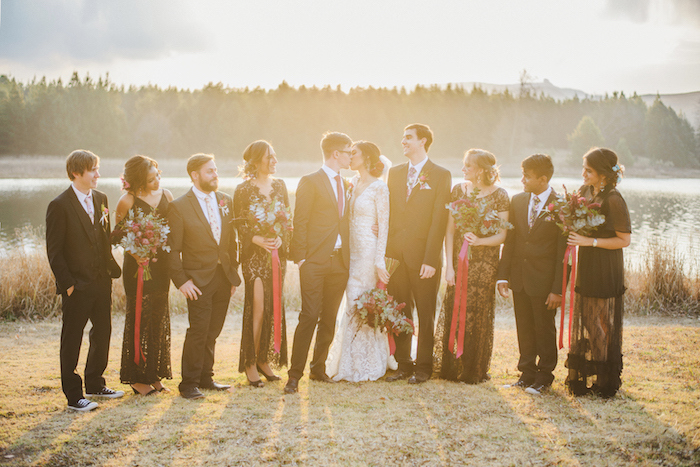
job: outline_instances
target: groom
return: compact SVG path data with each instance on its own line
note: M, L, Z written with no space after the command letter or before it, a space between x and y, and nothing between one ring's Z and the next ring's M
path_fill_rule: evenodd
M541 214L544 208L555 199L556 194L549 184L554 168L550 157L543 154L535 154L523 160L522 166L524 192L513 196L509 216L515 228L508 231L497 275L497 287L503 298L509 295L508 288L512 289L520 357L517 367L522 373L517 382L509 386L520 388L531 394L538 395L550 387L554 378L553 373L557 363L557 354L555 316L562 299L561 294L564 254L566 247L566 238L554 222L546 220Z
M289 378L283 392L290 394L297 392L299 380L303 375L313 334L318 323L315 346L310 368L310 379L326 382L335 382L326 375L325 363L334 334L336 317L348 279L349 253L349 228L346 205L346 183L339 174L340 170L349 168L352 141L346 134L334 132L324 134L321 142L324 164L319 171L302 177L297 187L294 220L294 231L290 249L290 257L299 266L302 306L294 337Z
M233 224L232 197L218 191L218 174L213 155L195 154L188 159L187 170L193 184L192 189L169 205L168 222L171 229L169 239L171 250L169 257L169 270L172 281L187 298L189 323L183 346L182 363L182 381L179 386L180 395L187 399L196 399L204 397L199 389L228 390L230 386L213 382L213 370L215 343L223 327L231 295L241 282L238 272L236 232Z
M449 202L451 175L448 170L429 161L427 153L433 141L433 133L427 125L413 123L405 128L402 141L403 151L409 162L391 168L388 177L388 185L390 192L390 213L387 256L400 260L399 266L389 282L388 291L398 303L406 303L405 314L411 318L414 304L417 310L419 327L416 363L410 358L412 335L402 334L397 336L395 354L399 367L397 372L385 379L390 382L409 378L408 382L412 384L426 382L432 374L435 311L442 263L442 246L446 228L447 212L445 205Z

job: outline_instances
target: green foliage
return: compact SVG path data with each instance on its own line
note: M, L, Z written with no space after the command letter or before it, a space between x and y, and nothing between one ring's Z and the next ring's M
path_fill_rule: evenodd
M600 130L593 119L587 115L582 118L574 131L568 137L570 146L572 161L578 161L591 148L604 146L605 140Z
M577 160L592 145L624 141L630 156L672 161L677 166L700 166L700 153L693 129L685 118L657 101L649 109L639 96L626 97L622 92L599 99L573 99L560 101L528 91L525 75L518 97L509 92L489 94L477 86L469 90L459 86L416 86L413 90L378 88L354 88L345 93L337 87L291 87L285 81L276 89L230 89L219 83L211 83L198 90L164 89L153 85L124 88L111 82L108 75L97 80L74 73L67 84L42 78L25 84L7 76L0 76L0 154L64 155L76 148L90 149L103 157L125 158L137 153L157 157L186 157L196 152L211 152L221 159L240 159L243 149L254 139L267 139L274 144L278 155L287 160L320 160L319 139L326 130L346 131L352 138L375 141L386 155L395 161L403 161L399 141L405 124L420 122L431 125L437 137L430 154L437 158L460 158L467 148L480 147L496 153L500 163L517 163L534 150L567 149L571 135L577 145L573 152ZM585 128L578 128L586 115L595 123Z

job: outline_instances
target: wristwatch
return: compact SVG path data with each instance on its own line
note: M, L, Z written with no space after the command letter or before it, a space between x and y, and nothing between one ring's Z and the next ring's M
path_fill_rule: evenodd
M597 247L598 240L596 239L598 238L594 238L593 241L592 245L594 248Z

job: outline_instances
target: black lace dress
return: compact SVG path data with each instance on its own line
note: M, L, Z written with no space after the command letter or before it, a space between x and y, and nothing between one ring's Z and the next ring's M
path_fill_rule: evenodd
M135 259L128 253L124 253L123 277L126 300L126 311L120 375L121 382L127 384L137 383L152 384L164 378L171 379L171 338L168 294L170 283L167 266L167 252L159 250L156 257L157 261L150 263L152 279L144 281L140 329L140 343L144 358L138 365L134 362L135 352L135 315L138 265ZM166 215L169 203L164 194L156 208L136 197L132 209L139 209L146 213L152 212L161 218Z
M570 351L566 363L569 373L565 384L575 396L593 392L605 397L613 397L621 386L622 358L622 332L624 281L623 249L610 250L590 247L579 247L577 278ZM631 233L631 226L628 208L623 198L615 188L607 187L595 197L594 201L601 203L601 212L605 217L605 223L597 228L596 232L589 236L598 238L611 238L616 236L616 232ZM583 187L580 192L589 199L593 198L592 187Z
M488 373L493 346L495 310L495 289L500 250L500 246L470 246L471 256L469 260L465 332L463 354L458 360L448 346L455 294L455 286L447 286L436 334L435 362L441 378L454 381L461 381L471 384L479 383L489 379ZM500 188L483 198L488 202L489 209L494 209L498 212L510 211L510 200L505 189ZM452 260L456 276L459 255L464 239L464 232L455 225ZM450 201L469 198L464 192L460 183L453 188Z
M270 203L270 200L278 200L289 206L288 192L285 183L280 179L273 179L270 199L260 193L259 188L248 179L237 186L234 195L234 212L238 232L240 261L245 284L245 292L239 365L239 371L244 372L246 368L255 364L267 362L278 367L287 365L287 345L284 300L281 300L281 348L278 354L274 349L274 331L273 288L271 254L252 242L254 227L247 222L247 214L252 204L261 203ZM259 346L260 352L256 354L253 330L253 309L254 283L259 277L262 282L264 294L263 318ZM282 245L279 250L282 279L279 287L283 287L290 237L290 231L282 235Z

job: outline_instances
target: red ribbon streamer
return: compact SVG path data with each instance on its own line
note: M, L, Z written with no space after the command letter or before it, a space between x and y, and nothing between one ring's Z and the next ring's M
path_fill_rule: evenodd
M393 330L388 322L384 324L387 332L388 340L390 351L390 355L394 355L396 348L396 346L393 334ZM381 290L386 290L388 285L380 280L377 280L376 287Z
M274 351L279 354L281 350L281 271L279 255L277 248L271 251L272 257L272 276L273 298L274 337Z
M567 284L566 279L566 269L569 257L571 255L572 265L569 282L570 286L569 311L569 324L568 335L569 347L571 346L572 318L574 309L576 276L577 264L577 247L569 245L566 249L564 257L564 267L565 271L563 275L562 286L562 299L564 300L566 296L566 288ZM565 323L565 308L564 303L562 305L560 326L559 345L559 349L564 348L563 339L563 334Z
M137 276L137 285L136 298L135 313L134 336L134 361L137 366L141 360L145 360L140 344L140 332L142 308L144 266L139 265Z
M462 245L458 258L458 271L455 286L455 296L453 308L449 342L449 349L453 352L455 339L457 333L458 319L459 321L459 331L457 348L454 352L457 359L463 354L465 329L466 325L466 313L468 278L469 260L468 256L469 246L469 242L465 239Z

